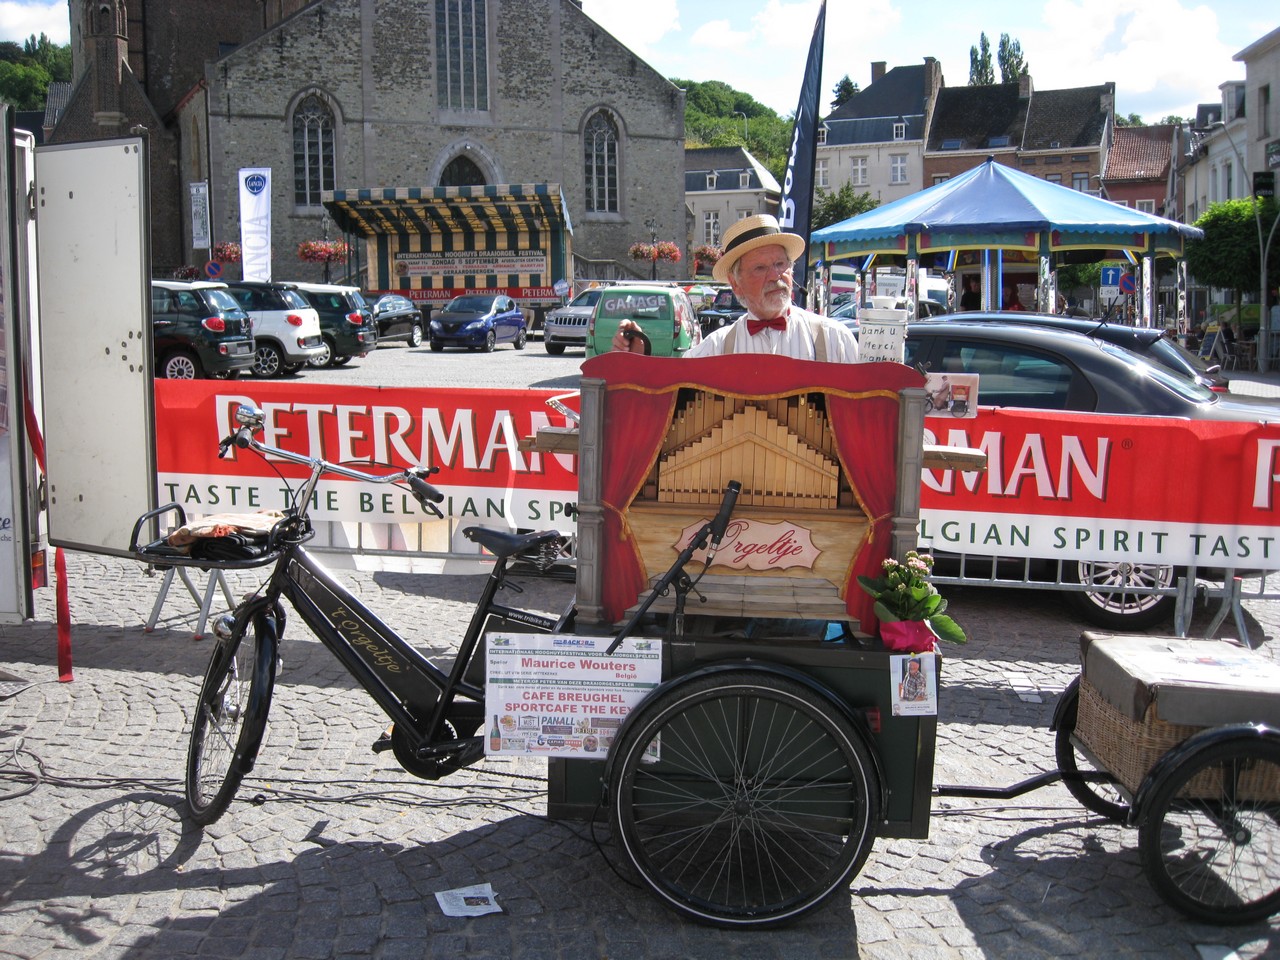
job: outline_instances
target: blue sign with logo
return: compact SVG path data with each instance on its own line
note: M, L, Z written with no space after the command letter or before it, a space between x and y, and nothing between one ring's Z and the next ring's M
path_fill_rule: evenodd
M1136 293L1136 279L1132 273L1125 273L1120 277L1119 284L1121 292L1128 295L1132 295Z
M1105 266L1101 268L1101 273L1100 286L1113 287L1120 285L1120 278L1123 271L1121 267L1115 266Z
M215 260L209 260L206 264L204 269L208 278L213 279L220 277L223 268L221 263Z
M250 194L257 195L262 193L266 186L266 179L262 174L254 173L246 177L244 181L245 188Z

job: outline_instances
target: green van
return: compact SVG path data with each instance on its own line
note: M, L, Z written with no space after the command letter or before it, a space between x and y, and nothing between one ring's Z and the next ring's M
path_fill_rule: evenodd
M649 342L651 355L663 357L681 356L701 340L701 330L688 296L681 287L643 284L629 284L604 288L588 324L585 355L589 358L609 351L620 320L630 319L640 326Z

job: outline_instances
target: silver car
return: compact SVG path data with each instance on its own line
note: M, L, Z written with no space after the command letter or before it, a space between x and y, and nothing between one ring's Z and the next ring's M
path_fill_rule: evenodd
M589 289L579 294L569 303L549 313L546 318L543 331L544 346L547 352L554 355L562 354L568 346L585 348L587 327L595 306L603 291L599 289Z

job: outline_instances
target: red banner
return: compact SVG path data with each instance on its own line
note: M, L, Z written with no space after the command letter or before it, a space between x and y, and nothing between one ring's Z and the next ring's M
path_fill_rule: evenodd
M982 409L977 419L957 420L953 426L938 418L926 419L926 442L982 448L989 456L986 473L925 470L922 493L921 544L932 549L983 555L1142 561L1244 569L1280 569L1280 425Z
M545 425L566 426L566 418L545 405L553 390L460 390L319 385L302 382L156 380L159 501L181 503L190 514L281 508L307 468L237 450L227 459L218 459L218 442L234 430L234 411L243 402L262 408L267 423L261 438L268 445L377 472L377 464L391 470L412 465L440 467L430 480L446 494L445 513L489 525L527 528L568 527L563 504L577 499L576 457L563 454L547 455L519 451L519 440ZM428 519L409 493L338 478L322 480L312 507L313 519L372 523L422 522Z

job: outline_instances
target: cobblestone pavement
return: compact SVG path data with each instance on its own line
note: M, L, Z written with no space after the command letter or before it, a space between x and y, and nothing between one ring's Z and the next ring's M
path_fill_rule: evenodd
M210 643L194 640L173 593L159 630L142 630L159 583L131 561L72 553L69 557L75 681L57 683L51 590L41 590L36 620L0 628L0 668L36 683L0 702L4 808L0 823L0 956L133 958L242 957L688 958L1149 956L1158 958L1259 957L1280 951L1280 920L1235 929L1195 925L1164 907L1139 868L1135 832L1091 817L1057 784L1006 802L935 798L929 840L880 840L849 892L788 929L765 932L724 931L684 922L612 871L586 824L546 820L543 763L489 761L440 784L417 781L370 748L386 722L322 646L294 622L285 640L284 664L259 765L224 818L203 831L182 825L180 808L186 729ZM1078 624L1052 594L972 589L952 591L952 611L974 636L966 647L946 649L936 782L1006 785L1054 766L1049 722L1057 696L1077 672ZM444 654L458 638L480 584L476 576L343 573L344 579L394 627ZM492 882L504 912L469 920L443 916L432 893L479 882ZM1280 624L1280 602L1247 601L1247 626L1272 656ZM518 601L553 610L567 585L538 585ZM232 579L237 594L254 582L242 573Z

